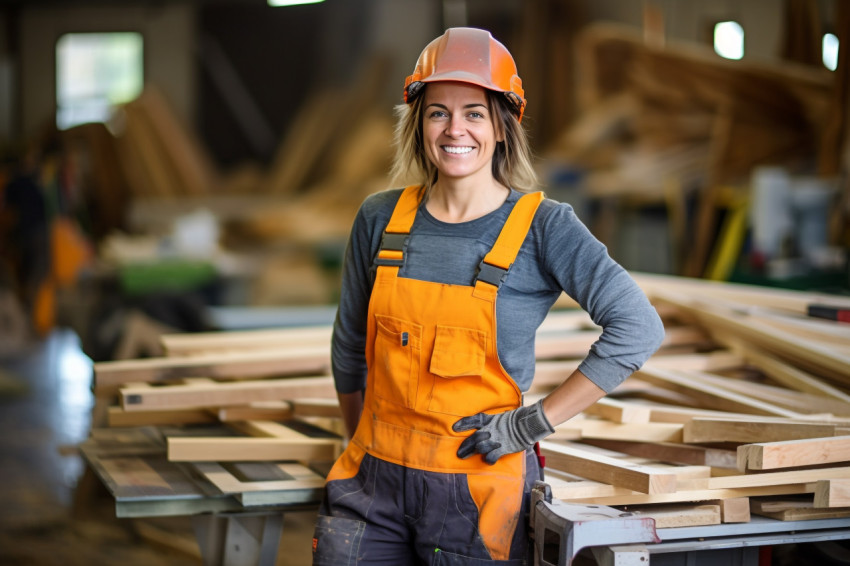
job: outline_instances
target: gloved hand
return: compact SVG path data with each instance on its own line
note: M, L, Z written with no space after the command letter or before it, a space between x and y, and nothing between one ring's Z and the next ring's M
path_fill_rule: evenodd
M523 451L531 447L538 441L554 432L542 409L542 400L533 405L494 415L481 413L460 419L453 426L454 432L462 432L474 429L479 429L462 442L457 452L458 458L465 459L477 453L484 455L484 461L493 465L502 455Z

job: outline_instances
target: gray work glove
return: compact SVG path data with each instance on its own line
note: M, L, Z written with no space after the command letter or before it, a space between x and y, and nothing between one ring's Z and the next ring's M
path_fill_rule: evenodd
M457 452L458 458L465 459L477 453L484 455L484 461L493 465L502 455L523 451L531 447L538 441L554 432L542 409L542 400L533 405L494 415L481 413L460 419L453 426L454 432L462 432L474 429L479 429L462 442Z

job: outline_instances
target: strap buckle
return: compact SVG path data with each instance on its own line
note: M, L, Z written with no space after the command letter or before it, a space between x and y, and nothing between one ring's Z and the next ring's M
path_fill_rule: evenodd
M489 264L482 260L478 267L478 272L476 276L476 281L483 281L492 285L499 289L508 273L508 269Z
M391 233L385 231L382 235L380 247L377 255L374 261L375 265L384 266L391 266L402 267L404 263L404 250L406 249L409 237L409 233ZM381 257L381 252L385 251L396 252L401 252L402 257Z

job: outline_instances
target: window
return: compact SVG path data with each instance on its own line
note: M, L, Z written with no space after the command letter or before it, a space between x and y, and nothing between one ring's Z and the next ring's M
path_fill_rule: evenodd
M839 38L834 34L828 33L823 36L822 45L822 57L824 65L831 71L835 71L837 67L839 47Z
M103 122L109 119L112 106L132 100L140 94L144 84L143 69L143 41L141 33L131 32L109 33L73 33L63 35L57 42L56 50L57 72L57 128L66 129L78 124L90 122Z
M744 52L744 31L741 25L734 21L724 21L716 24L714 28L714 39L713 43L715 52L721 56L728 59L739 60L743 58Z

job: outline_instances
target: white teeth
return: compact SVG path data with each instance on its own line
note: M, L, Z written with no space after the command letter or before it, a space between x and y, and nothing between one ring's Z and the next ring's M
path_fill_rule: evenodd
M443 148L446 152L454 154L462 154L467 153L472 151L474 149L471 147L461 147L447 146L443 146Z

